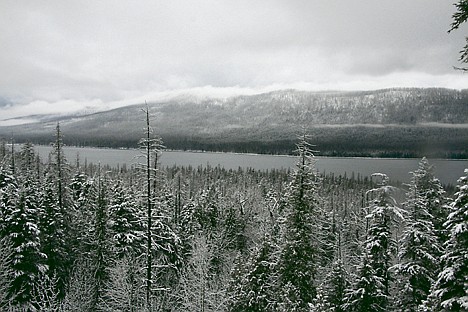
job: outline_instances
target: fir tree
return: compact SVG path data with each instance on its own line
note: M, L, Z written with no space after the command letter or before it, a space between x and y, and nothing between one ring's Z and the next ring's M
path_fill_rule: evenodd
M11 301L10 293L11 283L13 279L14 275L12 268L12 261L13 251L9 239L4 237L0 239L0 311L8 311L8 307L11 306Z
M0 163L2 163L6 157L7 153L6 145L6 141L3 137L0 141Z
M35 159L35 154L33 145L31 143L27 142L22 146L19 159L20 165L19 167L21 171L20 175L24 175L28 179L29 179L33 178L37 180L39 177L35 176L35 168L36 164Z
M423 158L419 164L418 170L414 172L415 176L415 181L418 192L422 199L429 214L433 217L432 220L433 225L440 244L441 246L447 239L447 238L443 224L447 217L449 212L446 205L445 191L440 182L434 175L434 169L432 165L430 165L427 159ZM435 255L436 256L442 255L440 253Z
M97 183L94 190L95 194L94 211L93 237L91 253L92 261L94 269L94 286L93 295L94 301L93 306L96 308L104 293L104 285L108 278L108 274L107 270L109 265L110 257L110 251L108 229L109 221L108 223L107 186L101 177L101 171L99 165Z
M68 187L71 198L71 208L69 214L70 221L68 245L70 247L71 259L73 263L84 256L88 257L92 247L93 235L91 226L94 218L93 199L95 196L94 185L94 181L83 173L78 171L72 178L69 186Z
M233 278L231 282L231 297L229 307L229 311L235 312L250 311L273 311L276 305L275 283L277 282L277 277L274 269L276 264L276 259L275 255L277 248L268 235L266 235L260 245L253 250L249 259L245 262L241 257L235 266L232 274Z
M327 311L340 312L345 311L344 307L346 296L346 291L350 285L348 272L343 261L341 241L341 231L335 244L335 253L334 260L328 268L320 291L323 293L323 303L325 306Z
M373 176L380 177L380 188L369 190L368 195L375 197L371 201L371 205L366 208L370 211L367 217L369 223L366 240L364 244L364 252L354 286L348 293L346 307L353 311L387 311L390 298L390 283L391 279L390 272L391 261L396 249L396 243L392 237L393 230L396 228L396 223L398 219L403 219L401 212L392 196L393 188L388 185L388 177L384 174L374 174Z
M442 270L438 276L437 280L432 289L430 297L427 305L431 311L468 311L468 286L467 282L468 270L468 169L465 169L465 175L458 180L457 190L454 201L450 205L451 211L444 225L447 231L449 238L445 245L444 255L442 257Z
M135 194L130 193L130 191L124 187L123 182L119 180L110 192L114 195L110 198L109 207L109 218L110 230L113 237L115 252L118 259L126 257L130 259L142 252L144 232L144 226L142 222L142 217L138 207L138 203L135 199Z
M356 312L370 311L377 312L383 312L387 311L387 306L388 296L385 291L385 284L384 278L378 275L378 273L372 264L371 256L367 253L362 256L362 261L357 270L354 284L351 289L348 290L346 296L346 302L343 306L345 311Z
M11 294L16 303L27 303L31 298L32 285L40 273L46 272L47 268L44 264L45 255L41 252L40 235L38 220L38 210L37 195L34 188L26 181L20 190L18 203L5 212L4 220L6 224L4 232L11 242L13 250L12 261L12 267L14 275L14 280L12 281Z
M61 213L65 215L66 210L65 195L66 187L65 189L66 169L66 159L64 155L63 149L62 134L60 129L60 125L61 124L57 123L55 141L53 145L53 150L51 154L53 155L53 167L55 171L56 177L56 182L58 202L59 209L61 210Z
M305 135L298 145L299 161L286 197L285 218L282 233L280 252L278 265L279 287L281 293L280 304L283 309L290 311L307 311L316 294L316 286L315 279L319 262L319 255L321 251L321 244L318 239L319 238L320 220L323 216L323 212L319 205L317 197L318 179L318 174L316 173L314 155Z
M49 269L47 276L49 280L56 279L54 285L58 287L59 297L63 297L66 283L68 278L70 260L68 252L68 246L66 239L65 217L59 208L55 191L53 176L46 172L39 200L40 212L39 227L40 225L41 250L47 256L45 263Z
M11 169L0 166L0 221L0 236L4 237L9 233L5 232L7 224L5 219L8 213L14 211L17 204L19 198L18 189L18 182L16 178L12 173Z
M406 210L406 225L401 242L401 246L399 256L401 262L395 268L400 277L398 298L397 303L401 311L417 311L419 306L428 296L431 285L437 275L439 266L439 257L443 248L439 243L439 238L435 229L434 222L441 215L433 216L430 211L434 213L440 212L442 203L439 198L442 193L436 180L432 175L431 170L425 157L420 163L418 169L413 174L407 195L408 198L404 205Z

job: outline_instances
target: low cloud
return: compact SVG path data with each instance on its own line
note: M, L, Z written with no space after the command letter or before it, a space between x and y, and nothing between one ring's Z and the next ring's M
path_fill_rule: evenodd
M461 88L468 85L468 78L454 71L467 29L465 25L454 33L447 34L454 8L452 4L437 0L412 0L316 1L296 0L222 1L206 0L190 2L180 0L168 1L140 1L137 6L134 1L48 1L46 6L42 3L7 0L0 3L0 39L2 46L0 53L0 120L35 114L68 113L82 109L97 110L159 98L165 94L195 92L219 94L224 93L255 92L284 86L317 89L372 89L402 86L415 87L436 86L454 88Z

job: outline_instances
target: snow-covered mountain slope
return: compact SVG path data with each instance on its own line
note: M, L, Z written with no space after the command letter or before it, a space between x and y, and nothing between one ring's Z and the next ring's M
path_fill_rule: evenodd
M456 135L468 133L468 90L430 89L392 89L356 92L312 92L285 90L255 95L233 97L225 99L213 99L209 98L193 101L188 97L181 97L158 103L148 103L153 127L166 141L185 149L191 146L183 146L183 142L200 142L212 145L229 143L290 141L305 128L312 132L321 129L320 136L326 137L327 133L342 136L353 132L355 128L372 128L366 134L381 133L381 138L371 138L374 142L382 139L391 140L382 128L401 129L411 129L400 135L409 139L418 139L419 134L425 138L427 129L445 128L444 136L453 129L457 129ZM142 105L134 105L81 116L62 117L38 123L12 127L0 127L0 135L7 135L11 133L23 138L53 136L51 130L59 120L65 137L73 140L77 144L93 144L119 146L131 145L141 137L144 124L143 119ZM422 132L414 137L417 131Z

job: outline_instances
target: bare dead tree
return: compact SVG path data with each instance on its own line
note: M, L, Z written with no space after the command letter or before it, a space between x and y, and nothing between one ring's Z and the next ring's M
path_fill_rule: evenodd
M145 137L140 140L139 144L142 151L142 155L145 160L145 164L140 164L140 168L144 170L145 174L146 194L145 193L146 205L146 223L147 229L146 233L147 237L146 266L146 300L147 310L151 311L152 307L151 300L153 275L152 268L152 249L153 251L152 240L153 236L152 229L153 218L152 214L157 186L156 185L156 175L158 164L158 157L163 147L161 139L153 136L153 131L150 122L150 115L148 106L145 101L146 107L143 111L145 113L146 119ZM154 167L151 168L152 160L154 160Z

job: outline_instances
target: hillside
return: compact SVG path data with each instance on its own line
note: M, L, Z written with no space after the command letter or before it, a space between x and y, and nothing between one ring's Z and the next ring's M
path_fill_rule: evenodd
M446 89L388 89L383 90L360 92L311 92L286 90L250 96L240 96L223 99L212 99L180 98L165 102L149 104L154 130L162 136L168 148L248 152L291 153L294 148L295 137L305 128L314 136L321 154L328 155L406 156L434 155L440 157L466 157L468 137L468 90L459 91ZM0 136L9 137L13 134L17 141L31 140L37 143L50 143L56 122L60 121L65 142L74 145L92 145L118 147L134 147L143 132L143 105L134 105L103 112L75 117L69 117L38 123L0 128Z

